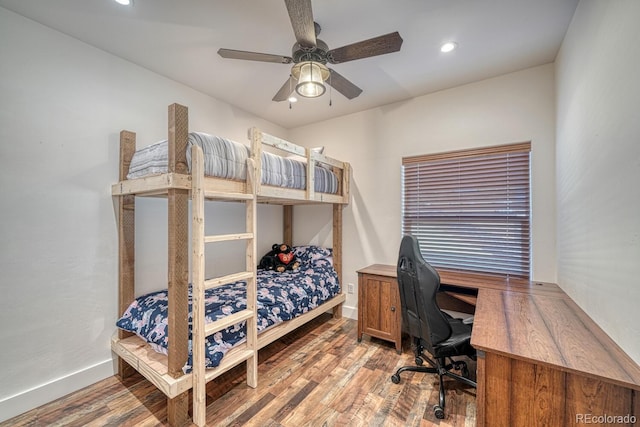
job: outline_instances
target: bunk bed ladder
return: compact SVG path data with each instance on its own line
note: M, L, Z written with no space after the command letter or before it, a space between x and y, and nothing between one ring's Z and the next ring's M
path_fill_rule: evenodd
M246 193L221 194L205 193L204 188L204 164L202 150L195 144L192 148L192 195L192 241L193 325L192 329L193 357L193 422L199 426L205 425L206 421L205 337L245 320L247 327L246 345L236 353L234 360L246 361L247 371L247 383L250 387L257 388L257 334L256 311L256 242L255 238L256 224L256 201L255 178L256 174L255 163L250 158L247 163L247 183ZM204 236L204 210L205 198L222 198L243 200L246 208L246 233ZM246 240L246 271L205 280L205 244L234 240ZM205 323L205 307L204 300L205 290L242 280L247 282L247 305L245 309L208 324Z

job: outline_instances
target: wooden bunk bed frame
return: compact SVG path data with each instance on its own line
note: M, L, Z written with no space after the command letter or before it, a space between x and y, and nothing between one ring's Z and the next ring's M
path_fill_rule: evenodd
M182 425L188 422L189 390L193 388L193 422L204 426L206 417L205 384L243 361L247 362L247 385L257 388L257 350L269 344L328 310L333 310L334 317L340 317L345 296L342 284L342 209L349 201L350 165L264 133L255 128L250 129L251 155L247 163L247 181L240 181L204 176L202 150L198 147L192 148L192 168L188 171L186 155L188 136L188 108L178 104L171 104L168 110L168 173L128 180L126 176L136 147L136 134L127 130L120 133L119 183L112 185L112 195L118 200L119 270L119 314L123 313L135 298L134 266L135 216L135 197L140 196L166 197L168 204L168 330L168 355L159 354L136 335L120 330L112 339L111 348L118 357L118 373L123 379L137 370L168 397L167 419L170 425ZM257 336L255 307L256 271L256 202L283 205L283 241L291 246L293 239L293 206L299 204L333 204L333 257L341 288L339 294L312 311L271 328ZM261 185L261 152L265 145L304 157L307 162L307 189L301 190ZM247 309L226 321L217 321L215 326L204 324L203 298L205 289L238 280L247 280ZM246 240L246 271L208 280L204 278L204 243L226 240ZM204 236L204 200L225 200L245 202L247 215L247 233L212 236ZM247 342L230 349L217 368L204 370L204 336L242 320L247 320ZM339 187L337 195L314 192L314 165L318 162L331 166L338 178ZM193 373L184 374L182 368L188 359L188 308L189 250L192 254L193 310ZM192 238L189 242L189 199L192 199ZM202 347L202 353L195 350Z

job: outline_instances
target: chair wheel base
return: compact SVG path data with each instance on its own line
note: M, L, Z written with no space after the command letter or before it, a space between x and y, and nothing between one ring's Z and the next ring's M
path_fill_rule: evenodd
M395 384L399 384L400 382L400 376L396 374L393 374L391 377L391 381Z
M442 407L438 405L435 405L433 409L434 409L434 414L437 419L444 419L444 411Z

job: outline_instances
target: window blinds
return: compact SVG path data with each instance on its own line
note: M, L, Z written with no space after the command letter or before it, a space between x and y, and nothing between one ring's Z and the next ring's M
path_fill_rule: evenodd
M403 234L411 234L418 238L423 256L428 262L437 267L490 273L529 278L530 264L530 142L478 149L403 158Z

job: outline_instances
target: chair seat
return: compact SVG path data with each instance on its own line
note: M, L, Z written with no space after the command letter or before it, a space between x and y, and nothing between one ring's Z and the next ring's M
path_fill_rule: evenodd
M463 319L457 319L452 318L448 319L452 329L452 334L448 339L434 346L434 357L438 358L445 357L458 356L475 354L475 349L470 344L470 340L472 329L472 325L463 323Z

